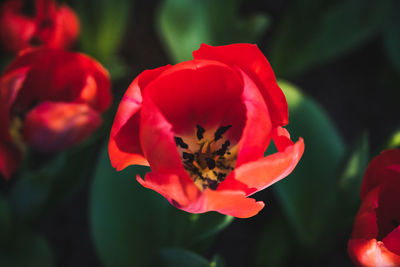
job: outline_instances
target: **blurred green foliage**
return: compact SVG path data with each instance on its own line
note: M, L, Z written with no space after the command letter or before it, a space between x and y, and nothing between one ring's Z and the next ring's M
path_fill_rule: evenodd
M21 229L14 229L12 238L6 246L2 246L0 252L0 266L21 267L31 266L34 267L53 267L53 254L51 249L48 243L41 235L33 233L29 231L21 231Z
M323 249L322 240L324 245L329 245L329 239L332 238L331 230L333 226L332 210L335 206L335 196L336 192L333 189L337 187L338 174L339 166L344 155L345 151L345 146L340 135L321 107L294 86L286 82L281 81L279 84L285 95L289 106L290 122L287 128L291 135L292 140L297 140L300 136L304 138L305 142L305 151L300 162L291 175L273 186L276 191L290 222L293 226L303 244L313 249Z
M215 213L197 214L192 214L178 210L170 204L161 196L155 192L142 187L136 180L136 175L143 175L149 171L149 167L137 166L131 166L122 171L118 172L111 166L108 155L107 146L101 152L95 173L91 193L91 222L95 245L100 256L105 266L152 266L160 263L159 251L163 248L181 246L202 252L209 245L207 241L230 224L232 217ZM192 261L197 262L198 257L187 256L188 264Z
M86 53L92 56L102 63L110 72L114 79L122 76L126 73L125 64L118 54L119 48L128 28L128 23L131 15L132 5L133 1L127 0L116 0L112 1L106 0L87 0L83 1L77 0L73 0L74 7L78 13L81 27L80 42L81 50Z
M221 45L239 42L255 42L266 29L269 25L270 21L268 16L264 14L258 14L245 18L238 17L241 0L204 0L200 1L196 0L165 0L160 6L156 24L158 32L166 50L172 61L179 62L191 59L193 51L199 48L201 43L205 43L211 45Z
M381 32L383 22L391 10L393 0L383 0L377 5L376 1L370 0L323 1L313 0L296 0L288 10L278 28L277 35L273 40L272 48L269 54L270 59L275 71L281 77L289 77L304 72L317 65L324 63L352 50L367 40Z
M202 257L188 250L180 248L170 248L161 250L162 266L171 267L184 267L188 266L195 267L224 267L225 265L222 259L218 255L214 256L213 260L210 262Z

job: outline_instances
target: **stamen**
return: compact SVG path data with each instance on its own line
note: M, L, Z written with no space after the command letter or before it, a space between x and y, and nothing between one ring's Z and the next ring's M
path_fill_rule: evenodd
M228 140L226 140L224 144L222 144L221 148L218 150L217 150L216 154L222 156L225 154L230 144L230 141Z
M216 141L222 138L222 135L233 125L228 125L226 126L222 126L218 128L214 135L214 141Z
M182 155L183 159L187 159L186 163L187 162L188 163L192 163L194 160L194 155L186 152L183 152Z
M205 158L205 159L207 166L210 170L214 169L216 165L215 161L211 158Z
M205 129L199 125L196 125L197 131L196 135L197 135L198 140L202 140L204 137Z
M181 137L174 137L176 145L179 146L184 149L188 149L188 145L185 143Z
M218 186L219 183L217 181L209 179L205 180L207 181L207 184L203 185L203 187L204 189L208 187L209 188L213 190L216 190Z
M196 124L196 136L198 141L194 143L185 143L181 137L175 137L175 142L177 146L184 149L184 151L180 151L184 168L189 174L195 184L200 190L204 190L208 188L212 190L216 190L219 184L226 179L226 178L233 169L236 163L237 155L237 145L230 149L231 143L229 140L225 139L222 145L217 141L221 139L226 132L232 125L229 125L220 127L215 131L213 140L208 139L205 135L206 131L202 126Z

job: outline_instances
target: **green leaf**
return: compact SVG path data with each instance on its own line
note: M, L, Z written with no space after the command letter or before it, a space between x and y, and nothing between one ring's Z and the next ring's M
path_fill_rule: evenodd
M400 71L400 36L399 32L400 26L400 18L399 14L400 10L400 1L393 1L393 6L390 13L387 17L383 26L383 34L385 47L390 59L392 60L399 73Z
M206 43L210 45L220 45L238 42L253 42L257 40L269 25L269 20L267 16L263 14L258 14L245 18L238 17L240 0L221 0L217 1L211 0L165 0L160 7L157 17L157 29L166 50L172 61L179 62L192 59L192 52L200 47L200 43Z
M284 218L280 215L272 217L266 224L263 231L257 237L257 244L253 252L252 262L253 262L252 266L263 266L276 267L283 266L289 257L290 253L291 246L293 245L293 241L290 235L290 232Z
M181 248L166 248L161 251L161 257L163 262L162 266L171 267L184 267L188 266L193 267L223 267L224 265L222 258L216 255L211 263L207 260L200 256L188 250Z
M149 168L140 166L131 166L117 173L112 167L108 155L107 146L104 146L97 165L91 190L90 207L90 217L95 246L100 258L105 266L152 266L157 258L157 251L165 241L168 227L168 222L166 221L167 213L170 204L158 194L153 191L142 187L136 180L136 174L142 175L149 170Z
M396 132L390 137L388 142L386 146L386 149L395 148L400 148L400 130L399 130Z
M380 32L381 26L390 9L390 0L383 0L378 3L372 0L348 0L339 2L321 1L317 2L313 1L311 6L306 4L299 0L293 4L292 8L289 8L279 28L278 33L273 44L269 57L276 73L284 77L292 76L306 71L315 66L336 58L341 55L354 49L361 44ZM300 10L296 7L302 7Z
M345 160L345 165L339 183L339 192L340 194L338 199L339 203L339 213L337 217L338 219L338 226L342 222L350 224L353 220L354 216L360 205L360 190L364 173L369 162L369 147L367 135L363 134L356 143Z
M200 243L204 241L207 242L207 239L211 238L219 232L226 228L233 221L234 217L224 215L214 212L209 212L201 214L191 214L175 208L171 207L168 218L170 229L168 232L168 245L189 247L194 248L199 247Z
M321 242L322 238L326 238L322 244L329 245L328 238L331 233L327 230L333 227L331 211L335 210L335 201L337 192L338 174L340 164L345 152L345 146L338 132L324 111L310 98L306 96L298 89L294 86L286 82L281 81L279 84L285 94L289 107L290 119L288 129L292 136L292 140L297 140L300 136L304 138L305 146L305 152L298 165L293 172L286 178L273 186L282 204L285 213L293 227L299 239L303 245L310 246L319 249L323 248Z
M84 181L83 178L88 177L98 149L92 144L90 140L86 142L78 146L58 154L52 158L43 160L40 155L38 156L33 153L29 154L22 167L20 173L20 177L10 193L9 198L10 205L17 218L27 221L34 221L36 216L49 209L56 207L60 201L64 199L67 195L72 194L81 187Z
M127 28L129 20L132 14L132 1L128 0L116 0L112 1L106 0L87 0L83 1L75 0L73 2L79 16L81 25L80 43L82 51L92 56L104 64L109 71L114 79L119 77L125 73L125 65L120 59L116 57Z
M0 196L0 247L5 246L9 243L10 236L10 232L12 228L12 217L10 209L7 202L6 201L3 197L4 196Z
M53 266L53 259L52 252L47 242L43 237L39 235L26 232L18 232L14 238L12 242L10 242L6 248L0 248L0 266L25 267L27 266L32 267L49 267Z

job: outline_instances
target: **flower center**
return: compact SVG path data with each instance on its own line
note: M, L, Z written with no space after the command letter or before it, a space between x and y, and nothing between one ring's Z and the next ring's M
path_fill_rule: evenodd
M224 137L224 135L231 127L231 125L223 126L219 127L214 133L214 135L210 135L204 128L197 124L196 129L196 138L186 138L187 143L180 137L175 136L175 142L182 159L185 169L189 174L198 188L202 190L208 188L215 190L219 185L235 167L237 156L237 145L231 148L231 141Z

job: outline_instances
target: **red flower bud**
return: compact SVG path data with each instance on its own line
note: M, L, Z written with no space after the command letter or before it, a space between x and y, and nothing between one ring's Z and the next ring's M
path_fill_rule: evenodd
M56 6L53 0L35 0L35 15L32 17L23 13L24 2L20 0L10 0L2 5L0 12L0 37L2 44L6 50L14 53L26 48L30 48L42 45L53 48L68 48L74 43L79 33L79 21L76 15L68 6L64 5Z
M352 236L348 244L348 252L354 263L358 266L400 266L400 149L394 149L385 151L374 159L370 163L365 173L361 190L362 204L356 216Z
M0 173L7 178L13 173L22 157L23 151L26 145L32 146L39 151L51 153L79 143L93 132L101 122L100 113L106 110L111 102L110 82L108 72L97 62L83 54L42 48L22 52L8 67L0 79Z
M173 66L169 65L152 70L146 70L137 77L128 88L120 104L111 132L109 152L112 165L119 171L132 164L150 165L152 172L147 174L144 181L140 176L136 178L142 185L158 192L177 208L194 213L213 211L244 218L257 214L264 206L264 202L257 202L248 196L267 187L285 177L293 170L303 153L304 145L302 138L295 144L290 140L289 133L282 127L288 123L288 110L285 96L277 84L272 70L268 62L256 45L242 44L214 47L203 44L199 50L193 52L194 60L183 62ZM272 138L279 152L264 158L264 153Z

